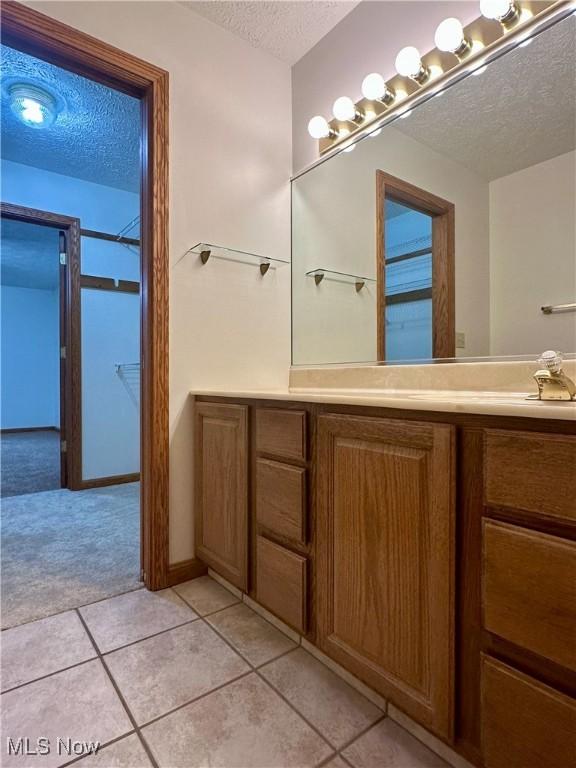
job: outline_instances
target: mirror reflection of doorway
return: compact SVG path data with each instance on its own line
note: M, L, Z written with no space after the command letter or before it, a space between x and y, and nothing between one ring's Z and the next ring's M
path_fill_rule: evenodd
M416 360L455 357L454 240L454 207L451 203L379 170L377 174L377 274L378 360L392 362L400 360Z

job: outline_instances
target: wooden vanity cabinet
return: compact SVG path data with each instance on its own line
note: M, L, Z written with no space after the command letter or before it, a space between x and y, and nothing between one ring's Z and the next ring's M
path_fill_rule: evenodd
M196 550L198 557L238 588L246 590L248 586L248 412L247 406L198 402L195 406L195 530Z
M454 633L454 427L447 425L341 415L322 415L318 417L317 456L318 477L317 494L316 547L318 647L425 726L448 739L452 733Z
M438 736L471 763L482 768L568 768L576 748L576 422L394 410L386 408L218 398L197 398L195 406L195 520L198 557L415 721Z

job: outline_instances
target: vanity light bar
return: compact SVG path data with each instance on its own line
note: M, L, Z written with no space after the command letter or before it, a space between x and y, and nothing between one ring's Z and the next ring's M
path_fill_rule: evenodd
M321 116L312 117L308 125L308 133L319 142L319 153L322 157L336 147L350 145L357 136L377 130L383 120L384 112L388 116L409 115L409 105L400 104L405 98L412 105L423 95L441 91L453 77L466 72L484 71L485 62L480 59L480 52L484 56L502 45L524 25L556 14L558 10L569 8L572 3L565 0L533 3L527 0L480 0L480 16L465 28L457 18L446 18L438 27L435 34L435 49L422 56L414 46L407 46L398 53L395 63L397 75L387 81L377 72L366 76L362 83L363 98L355 103L347 96L338 97L333 106L333 118L329 121Z

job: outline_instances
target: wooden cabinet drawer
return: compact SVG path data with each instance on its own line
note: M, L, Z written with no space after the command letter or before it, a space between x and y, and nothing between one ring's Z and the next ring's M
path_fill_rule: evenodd
M495 430L487 430L485 434L485 479L484 492L486 506L509 507L576 521L576 437L570 436Z
M553 536L502 523L485 520L483 526L483 593L484 625L486 629L513 643L569 668L576 670L576 543Z
M256 511L258 523L276 534L303 544L306 540L305 525L306 483L306 470L266 459L259 458L256 464Z
M306 632L307 562L305 558L258 535L257 540L257 569L256 586L257 600L281 619L298 631L302 633Z
M285 410L263 409L256 410L256 448L258 452L274 456L302 461L306 460L306 412Z
M567 768L574 765L576 750L576 701L571 698L500 662L487 656L482 657L482 740L485 768Z

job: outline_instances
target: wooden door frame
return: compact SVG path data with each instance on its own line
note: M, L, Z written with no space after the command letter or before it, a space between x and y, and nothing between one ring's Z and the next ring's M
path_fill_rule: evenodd
M161 589L174 579L169 572L168 527L168 491L169 441L168 395L168 72L13 0L7 0L1 5L2 43L141 99L142 108L141 197L141 358L142 364L141 397L141 542L143 581L151 590Z
M432 309L433 325L432 355L434 359L451 358L455 357L455 208L454 204L403 180L380 170L376 170L376 195L377 217L376 221L377 287L377 358L379 362L386 362L385 347L386 339L385 320L385 199L391 199L432 216ZM439 253L440 257L434 258Z
M67 236L66 249L67 259L64 268L64 280L60 279L59 305L60 347L64 346L67 353L60 366L60 440L66 442L65 462L66 470L65 481L61 476L62 486L74 490L78 488L82 478L81 451L81 428L79 418L81 411L81 389L80 348L81 334L79 313L70 310L80 301L80 222L78 218L12 204L0 201L0 217L43 226L65 232Z

